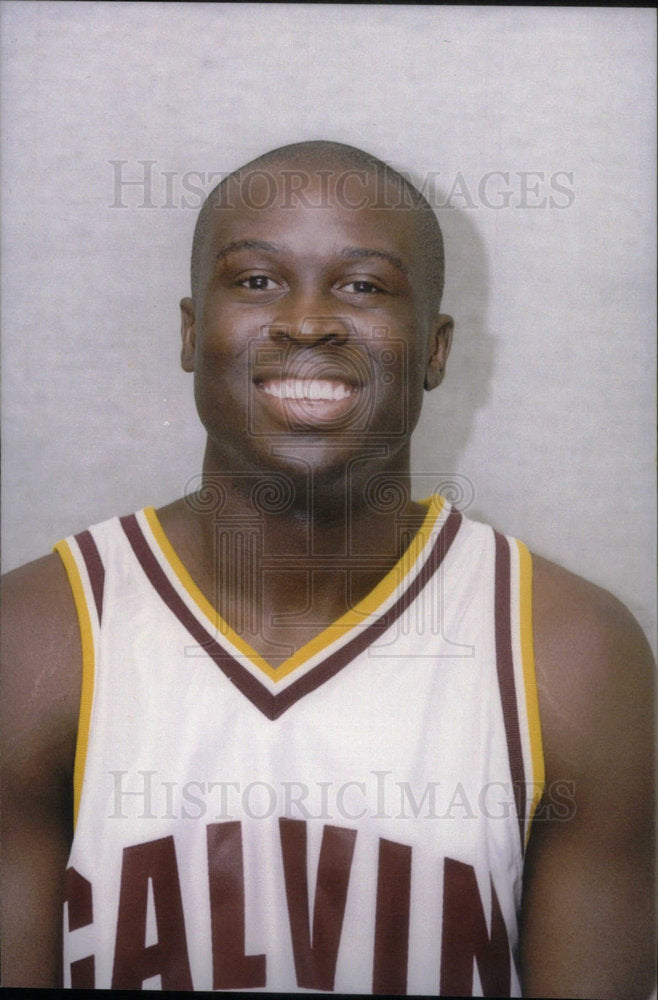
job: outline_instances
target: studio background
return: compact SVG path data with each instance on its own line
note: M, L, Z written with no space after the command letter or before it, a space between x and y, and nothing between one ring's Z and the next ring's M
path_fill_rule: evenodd
M644 9L320 5L6 2L2 5L3 181L3 569L45 554L58 539L105 518L180 497L200 470L204 436L194 410L191 378L179 370L179 299L189 292L189 255L196 211L213 180L272 147L304 139L328 138L360 146L411 174L437 208L448 252L444 309L456 318L455 340L443 387L428 396L414 446L415 496L445 484L469 514L525 540L533 550L608 588L627 603L653 641L655 636L654 435L655 311L655 11Z

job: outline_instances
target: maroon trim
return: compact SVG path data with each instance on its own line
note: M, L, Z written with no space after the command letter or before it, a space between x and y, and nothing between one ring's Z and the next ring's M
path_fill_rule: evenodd
M95 542L90 532L86 530L75 536L86 566L97 611L99 623L101 622L102 614L105 570Z
M140 563L149 580L161 598L200 646L204 648L224 674L266 715L272 718L270 702L273 698L230 653L222 648L188 608L168 579L151 550L134 515L130 515L120 519L121 524Z
M332 677L371 644L376 637L391 627L420 593L439 567L452 543L462 521L461 513L453 509L440 532L432 549L421 570L416 576L407 589L385 613L367 627L359 632L348 642L329 656L296 682L291 685L277 696L280 706L277 717L299 698L314 690L326 680Z
M272 694L213 637L187 606L169 580L153 553L134 514L121 518L122 527L143 569L154 588L168 607L228 678L267 718L275 720L301 698L315 690L336 674L396 621L419 594L440 566L461 525L462 515L453 509L446 520L422 568L406 590L390 608L375 621L359 632L341 648L330 654L302 677L278 694Z
M499 687L507 742L508 756L517 812L522 852L525 844L526 792L525 773L516 696L512 640L511 615L511 582L510 553L508 539L494 531L496 548L495 571L495 626L497 667Z

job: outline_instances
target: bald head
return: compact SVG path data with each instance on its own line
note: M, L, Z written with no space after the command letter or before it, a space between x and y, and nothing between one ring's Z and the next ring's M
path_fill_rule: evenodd
M288 207L294 208L295 204L308 204L307 189L315 179L326 198L318 207L326 207L332 198L344 207L353 208L394 209L411 214L417 231L418 248L425 262L425 274L437 311L442 297L444 278L444 257L441 230L431 206L410 181L375 156L355 147L335 142L318 140L287 145L268 152L239 168L225 178L211 191L200 210L194 234L191 264L192 295L196 299L199 288L204 246L221 210L245 204L252 208L265 208L269 198L283 197L288 199ZM252 181L265 181L266 196L257 202L252 195ZM276 177L268 168L284 178L286 191L279 191ZM374 178L376 183L367 196L362 193L367 183ZM360 197L355 195L355 186L361 183Z

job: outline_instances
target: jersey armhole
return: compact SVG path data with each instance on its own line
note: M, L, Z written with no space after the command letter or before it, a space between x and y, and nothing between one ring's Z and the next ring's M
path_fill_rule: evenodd
M95 647L94 628L90 611L90 585L88 580L83 579L73 548L74 540L64 540L54 545L54 550L62 560L72 592L77 614L81 640L82 654L82 680L75 754L73 781L73 816L74 830L76 825L80 804L88 746L95 677Z

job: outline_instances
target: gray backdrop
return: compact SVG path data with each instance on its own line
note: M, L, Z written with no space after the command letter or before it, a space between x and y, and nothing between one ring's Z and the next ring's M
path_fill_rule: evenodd
M196 210L214 179L270 147L320 136L360 145L411 174L433 201L444 229L448 259L445 308L457 318L455 343L444 386L428 398L413 453L418 495L450 482L468 512L522 538L536 551L614 591L654 636L654 539L655 11L643 9L225 4L7 3L2 6L3 124L4 567L8 568L46 552L55 540L102 518L179 497L200 467L204 439L193 409L190 378L178 370L178 299L188 292L188 257Z

